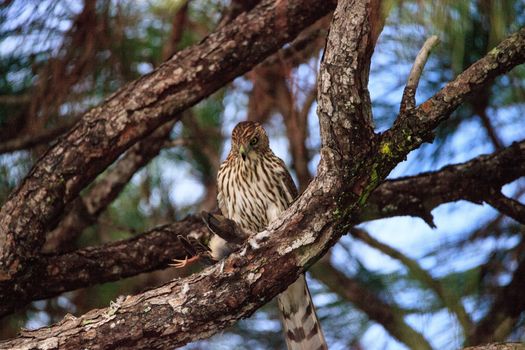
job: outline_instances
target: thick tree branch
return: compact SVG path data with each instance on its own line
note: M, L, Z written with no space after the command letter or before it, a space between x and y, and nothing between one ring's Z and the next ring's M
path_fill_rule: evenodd
M333 9L334 1L309 0L305 1L291 0L285 3L266 0L247 13L242 14L197 45L179 52L153 72L126 86L110 97L101 105L89 111L63 139L43 156L20 186L9 198L0 213L0 280L6 280L28 268L27 259L37 254L44 242L44 233L51 223L56 220L67 204L77 197L78 193L126 149L177 113L196 103L239 75L245 72L293 38L304 28Z
M358 17L355 22L342 22L340 26L333 25L338 19L337 14L341 15L352 12L352 7L374 7L370 2L360 4L347 2L338 2L339 12L334 13L334 18L327 41L318 81L318 112L320 123L323 149L339 152L338 157L352 158L369 150L371 142L375 137L373 130L370 97L367 89L370 60L373 50L373 40L370 30L370 22ZM364 33L349 35L357 27L362 27ZM368 15L372 14L370 9ZM340 73L346 70L344 74Z
M521 343L494 343L492 344L481 345L464 348L464 350L525 350L525 344Z
M21 346L36 347L46 344L48 349L59 346L63 349L94 346L148 348L166 346L175 347L210 335L249 315L284 289L325 252L348 228L353 214L365 203L368 196L390 171L409 151L422 143L424 135L431 135L431 130L453 110L470 93L470 86L478 86L524 60L525 42L523 35L513 35L497 47L509 49L488 55L498 57L474 65L434 97L431 104L423 104L423 116L416 122L411 118L401 118L383 140L402 141L411 136L395 153L387 152L373 135L368 94L366 88L370 55L373 49L374 10L377 4L365 1L340 0L337 5L320 74L319 113L323 146L318 174L301 197L264 231L256 234L238 251L219 263L194 276L168 283L162 287L119 301L107 309L95 310L79 318L70 318L55 326L25 333L19 338L2 343L0 347L9 348ZM473 77L478 78L469 84L461 84ZM406 124L412 128L403 129Z
M60 221L59 225L48 234L46 242L43 248L43 252L56 252L61 251L80 234L83 230L96 222L99 216L113 201L119 194L135 173L157 155L164 146L175 123L179 119L179 115L177 118L160 127L150 135L140 142L131 147L122 158L118 160L114 167L109 170L102 179L93 185L85 195L76 199L71 205L64 218Z
M131 297L116 305L110 310L99 310L75 320L67 321L57 328L49 328L42 333L24 334L20 341L32 343L36 346L41 339L54 339L64 348L90 347L99 344L144 348L158 347L164 345L175 347L197 338L206 337L212 333L230 325L240 317L248 315L283 290L302 273L304 264L310 263L324 250L328 248L328 241L336 239L331 223L333 218L330 208L335 208L334 198L342 187L340 182L333 187L327 186L325 180L336 181L335 172L327 176L327 164L335 164L336 153L344 150L335 148L324 154L324 163L321 167L320 176L282 217L268 229L281 231L280 235L270 235L276 239L268 240L267 231L257 234L241 252L232 255L222 263L212 267L197 275L171 283L137 297ZM340 86L346 90L357 73L366 76L358 67L368 67L373 44L368 45L370 34L370 4L358 2L354 4L343 1L338 4L339 17L335 16L332 28L336 28L328 46L342 55L355 55L362 62L351 68L342 71L351 78L344 81L342 77L332 77L344 84ZM326 130L338 130L339 124L345 124L346 116L340 111L338 116L333 118L333 125L325 124ZM369 115L360 113L352 118L356 126L363 122L371 127ZM339 45L335 37L344 32L349 40L345 45ZM297 239L297 225L301 221L302 237L294 244L290 244ZM335 54L331 58L342 65L346 61ZM15 339L12 344L4 342L3 346L20 346ZM213 302L204 296L213 290ZM366 91L366 84L361 84L359 92ZM69 328L67 338L62 331ZM355 142L360 141L359 137L351 139ZM292 16L284 16L287 20L292 20ZM309 7L302 2L301 8ZM349 26L350 18L354 24ZM364 42L365 46L355 44ZM362 106L365 111L370 107ZM345 133L349 131L346 124Z
M476 203L488 201L494 191L499 191L502 186L515 180L525 175L525 140L492 154L480 156L464 163L447 166L437 171L424 173L414 176L384 181L372 194L369 200L357 218L357 222L367 221L381 218L404 215L419 216L432 226L434 226L431 211L440 204L461 200L466 200Z
M480 156L465 163L445 167L438 171L425 173L409 177L385 181L373 192L366 205L356 218L354 224L369 220L402 215L425 217L430 216L430 211L438 205L463 199L479 203L491 196L491 192L478 190L490 185L498 188L505 184L525 175L525 141L498 152L485 156ZM60 255L61 265L49 261L37 263L44 267L47 262L51 267L45 267L46 270L55 270L55 276L46 275L45 284L48 288L40 287L40 269L36 269L27 279L33 282L22 287L23 282L15 281L0 288L0 299L4 300L3 309L0 307L0 316L31 301L45 297L42 293L52 285L62 284L69 287L59 290L66 291L115 280L122 276L129 276L151 270L149 261L137 261L131 265L124 261L113 260L111 269L105 274L106 278L102 280L97 274L79 281L75 274L69 274L68 264L81 271L90 270L90 260L84 260L67 262L68 257L85 254L81 251ZM169 226L161 229L169 233L156 238L159 247L170 247L175 244L174 239L178 234L192 234L181 229L173 229ZM111 256L112 243L95 249L100 259ZM206 232L204 224L195 222L193 232ZM134 245L126 248L127 242L115 242L124 251L137 249ZM185 250L173 250L172 258L184 257ZM59 293L55 288L49 288L48 298ZM104 261L100 261L103 266L109 265ZM9 294L12 302L7 302ZM69 275L73 281L66 280ZM141 235L135 238L140 241ZM149 249L144 245L143 250ZM160 269L166 266L160 265ZM15 290L14 285L18 286Z
M334 267L326 259L322 259L309 270L312 276L330 288L330 290L336 293L349 301L365 313L368 317L384 327L391 335L411 349L417 350L428 349L433 349L423 335L416 331L404 321L404 313L399 309L394 306L387 303L374 294L359 282L345 275Z
M10 285L4 282L0 294L0 318L18 308L24 306L30 301L52 297L68 291L96 284L119 280L123 278L158 269L166 268L173 259L183 259L186 255L184 248L177 239L178 235L189 236L199 239L208 235L208 231L199 218L189 217L176 223L159 227L133 238L103 245L99 247L89 247L66 253L45 255L31 262L31 273L25 278L18 279Z

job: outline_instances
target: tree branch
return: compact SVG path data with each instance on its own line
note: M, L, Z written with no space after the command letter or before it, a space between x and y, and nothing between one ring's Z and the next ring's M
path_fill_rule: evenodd
M385 155L384 162L396 162L404 158L406 153L419 146L423 142L433 140L433 129L444 120L471 94L477 91L490 82L497 76L505 73L514 67L525 62L525 27L521 29L504 40L487 54L464 71L432 97L412 111L408 110L399 114L392 128L382 135L380 147L380 152Z
M44 255L37 260L32 261L30 273L10 283L3 282L0 291L0 317L4 316L25 305L30 301L53 297L62 293L91 285L113 281L150 271L166 268L173 259L184 259L186 252L176 237L179 235L201 239L209 234L199 217L188 217L183 220L172 224L161 226L133 238L103 245L99 247L89 247L67 253Z
M464 163L447 166L437 171L424 173L414 176L384 181L372 194L362 211L356 218L356 222L367 221L382 218L403 215L408 215L420 217L433 227L434 226L431 211L440 204L461 200L466 200L476 203L489 200L495 190L499 191L502 186L515 180L525 175L525 140L492 154L480 156Z
M401 105L400 109L401 113L405 112L408 109L414 109L416 104L415 97L416 92L422 72L430 54L430 52L439 42L439 38L436 36L432 36L426 40L423 46L417 55L408 77L407 83L404 89L402 97Z
M525 344L521 343L492 343L494 344L490 344L474 346L464 348L464 350L525 350Z
M341 188L341 182L332 188L324 185L324 179L335 180L332 176L327 176L327 164L334 163L335 152L324 152L324 163L321 167L320 176L283 216L268 229L281 231L283 235L271 235L277 240L267 240L266 231L257 234L244 250L197 275L171 283L136 297L131 297L107 310L99 310L75 320L68 320L57 327L24 334L22 341L36 346L42 338L58 340L63 349L107 344L139 348L167 345L174 348L194 339L205 337L232 324L239 318L250 314L293 282L302 271L304 264L310 263L324 250L328 248L328 241L334 230L331 224L333 220L331 208L335 208L333 200ZM342 2L338 4L339 17L335 16L333 25L336 29L331 36L329 49L339 50L341 55L356 53L362 63L351 69L345 69L342 73L351 77L357 72L364 76L359 67L368 67L373 45L355 45L350 43L367 43L370 33L368 22L370 18L370 4L357 4L353 10L353 4ZM345 123L346 117L340 112L333 120L333 125L325 124L329 129L336 130L338 125ZM302 239L296 244L290 243L297 238L295 225L302 219ZM348 45L338 45L335 35L344 32L348 35ZM356 126L363 121L369 123L368 115L360 113L352 118ZM343 83L342 88L347 89L353 79L345 80L338 76L333 78ZM208 291L213 291L213 301L205 296ZM337 58L337 54L330 57L343 64L345 60ZM2 346L19 346L21 342L10 344L5 342ZM64 337L64 328L68 328L68 336ZM283 17L290 20L294 17L288 15ZM301 1L301 8L308 7ZM366 83L360 87L366 91ZM354 24L349 25L350 17ZM324 134L325 143L328 136Z
M176 114L196 103L239 75L245 72L292 39L304 28L333 9L335 1L309 0L305 1L291 0L286 2L286 6L273 0L267 0L262 2L251 11L240 15L197 45L179 52L153 72L125 86L99 106L86 113L80 122L56 145L46 152L20 186L10 197L0 211L0 280L6 280L28 268L27 259L38 253L43 243L45 230L56 220L67 204L77 197L78 193L125 150Z
M479 203L492 195L490 191L480 191L487 183L499 187L525 175L525 140L508 148L487 156L480 156L465 163L445 167L438 171L425 173L410 177L385 181L372 194L367 204L355 219L354 224L369 220L402 215L410 215L422 217L429 215L431 210L438 205L462 199ZM45 266L34 270L25 280L32 282L30 283L15 280L10 284L0 284L0 298L4 301L2 310L0 306L0 315L4 315L12 310L34 300L53 296L63 292L115 280L120 276L128 276L152 270L150 262L140 260L130 264L125 261L113 260L106 279L101 280L99 275L94 274L90 277L79 280L76 274L71 273L68 264L60 264L53 262L54 257L66 262L71 257L85 254L82 250L61 255L52 255L49 259L35 264ZM167 226L157 229L167 233L156 237L156 246L161 247L170 247L176 244L174 237L180 234L201 237L194 232L207 232L204 224L196 221L191 231L185 231L179 226ZM110 266L102 257L112 257L112 245L118 245L124 251L134 251L139 248L127 241L122 241L95 248L101 265ZM98 260L82 259L69 264L79 271L88 271L92 269L91 264ZM45 275L44 285L40 285L41 269L54 271L55 275ZM174 249L171 258L184 258L185 250ZM52 285L61 285L67 286L59 291ZM145 233L134 238L139 242L142 236L149 233ZM147 250L150 245L145 245L140 249ZM165 259L160 254L158 260ZM68 276L72 278L71 282L67 280ZM166 265L159 265L161 269Z
M156 129L153 133L130 148L112 169L108 171L104 178L89 189L89 193L82 197L75 200L57 227L47 234L42 252L59 252L64 250L68 244L74 241L84 229L95 223L99 216L118 195L136 172L159 154L160 150L165 147L171 131L176 122L183 116L179 114L172 120ZM169 39L164 44L162 50L162 59L165 60L174 54L181 39L187 18L188 1L185 1L173 17L171 30Z
M496 209L502 213L512 218L521 224L525 225L525 206L521 203L516 200L507 197L498 191L495 195L491 196L485 200L489 204Z
M372 2L340 0L334 15L320 75L319 96L319 114L322 140L321 161L318 174L300 198L264 231L257 233L237 252L199 274L168 283L159 288L121 300L106 309L95 310L78 318L70 318L55 326L30 332L24 332L21 337L0 344L1 348L36 347L45 343L49 349L60 345L63 350L94 346L148 348L166 346L175 347L210 335L232 324L238 319L249 315L288 286L346 232L353 214L359 210L371 193L398 162L412 149L420 145L426 134L429 139L433 128L461 103L471 91L471 87L481 86L496 75L504 72L525 59L525 39L523 34L515 34L498 46L496 52L479 61L420 108L422 114L416 124L412 118L400 117L392 129L385 133L390 139L373 137L368 93L366 89L370 57L375 42L373 36L377 4ZM405 142L394 153L384 152L385 140ZM23 227L32 227L24 222Z
M143 140L132 147L126 153L107 173L104 177L90 188L87 194L73 202L64 218L60 221L59 225L47 235L46 243L43 248L44 252L54 252L63 251L67 245L80 235L83 230L95 223L99 216L118 195L126 185L135 173L157 155L164 146L174 125L181 116L177 116L177 118L160 127Z
M7 153L19 150L27 149L44 143L50 142L70 129L80 119L77 117L70 117L65 122L60 125L50 129L43 129L40 133L36 134L25 135L18 138L12 139L0 144L0 154Z

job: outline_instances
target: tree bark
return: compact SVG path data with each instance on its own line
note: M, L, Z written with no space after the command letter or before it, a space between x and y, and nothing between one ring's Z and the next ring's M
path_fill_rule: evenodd
M31 263L31 273L27 277L14 280L11 284L5 284L0 293L0 316L8 314L16 309L26 305L30 301L52 297L68 291L100 283L114 281L146 272L168 267L170 262L174 259L184 259L186 255L184 248L177 239L177 235L201 238L209 233L199 218L189 217L183 220L173 224L161 226L135 237L96 247L83 248L68 253L44 255Z
M96 182L83 197L79 197L70 205L68 210L56 228L47 234L46 241L42 251L48 253L56 253L62 251L81 234L83 230L96 222L99 216L120 193L135 173L157 155L164 146L174 125L180 116L160 127L147 137L130 148L122 158L117 161L114 167L109 170L101 180Z
M494 344L489 344L476 346L468 347L464 348L464 350L525 350L525 344L521 343L492 343Z
M78 193L125 150L173 116L196 103L239 75L244 73L293 38L303 29L333 9L335 1L309 0L305 1L291 0L284 3L271 0L266 0L247 13L242 14L197 45L179 52L153 72L126 86L110 97L101 105L90 110L60 142L46 152L20 186L9 198L0 212L0 281L7 280L29 268L29 259L37 255L44 242L44 232L56 220L67 204L77 197Z
M253 312L283 290L312 264L348 230L353 219L373 191L393 168L413 149L432 138L432 130L454 110L473 90L525 60L525 29L511 36L422 105L398 117L393 127L382 136L374 135L367 84L370 60L377 32L378 2L340 0L335 12L319 77L318 99L322 141L321 158L318 174L300 198L264 231L257 233L237 252L199 274L168 283L161 287L135 296L119 299L108 308L95 310L78 318L69 317L55 326L23 333L20 337L0 344L0 348L14 348L18 347L54 349L101 348L152 348L181 346L187 342L208 337ZM161 111L152 119L133 109L124 123L142 121L146 124L139 131L117 125L111 139L118 141L114 147L93 145L95 152L100 151L113 155L152 125L164 117ZM35 206L35 213L21 212L11 229L16 234L30 238L39 235L39 226L52 219L55 206L60 210L61 202L51 200L51 205ZM10 201L15 203L6 211L17 214L16 199L40 183L31 181L48 164L45 158ZM65 186L70 192L52 185L48 188L69 195L76 192L86 178L72 180L68 178ZM157 109L173 101L171 95L161 88L160 96L146 97ZM23 269L9 264L9 274ZM36 224L24 221L35 216L41 220ZM83 127L77 127L66 139L80 131ZM97 166L85 168L89 175ZM72 167L68 169L74 173L79 163ZM21 235L22 227L31 231ZM46 213L45 220L36 214ZM101 160L93 155L90 160ZM260 4L253 12L265 6ZM47 154L60 151L60 147Z
M186 252L176 239L177 235L190 236L203 241L207 240L208 232L203 222L190 217L174 224L160 227L131 239L108 244L95 248L88 248L62 254L47 254L44 258L33 262L35 267L26 278L14 279L11 284L0 285L0 299L4 301L0 306L0 317L7 314L31 301L58 295L63 292L117 280L125 276L131 276L156 269L166 268L171 259L184 259ZM385 181L372 193L366 205L353 222L354 225L365 221L388 217L408 215L424 218L429 217L431 210L439 205L459 200L467 200L479 203L492 195L489 191L478 191L489 184L499 186L509 183L525 175L525 140L493 154L480 156L465 163L447 166L438 171L424 173L414 176ZM122 257L140 255L151 251L152 241L160 249L155 251L157 261L142 259L131 262L127 259L120 259L113 256ZM100 269L107 267L103 274ZM93 274L95 266L98 272Z
M464 163L447 166L435 172L429 172L413 176L385 181L375 190L361 212L356 218L358 222L394 216L407 215L419 217L426 221L429 225L434 226L431 211L440 204L461 200L466 200L479 204L490 199L495 191L499 192L502 186L515 180L525 175L525 140L490 155L482 155Z

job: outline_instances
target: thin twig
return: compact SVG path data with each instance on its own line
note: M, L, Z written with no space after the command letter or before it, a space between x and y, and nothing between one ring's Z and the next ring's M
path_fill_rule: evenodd
M173 148L177 147L186 146L190 144L191 143L189 138L177 138L179 139L168 140L164 143L163 148Z
M415 108L415 95L419 82L422 72L427 61L430 53L433 48L439 43L439 38L434 35L427 39L421 49L417 55L409 75L403 94L400 111L402 112L406 110Z
M510 198L499 192L495 195L486 199L485 201L500 212L504 214L522 224L525 224L525 206L521 203L514 199Z
M29 103L31 100L31 95L29 94L25 94L23 95L0 95L0 104L11 105L17 105Z
M46 143L51 141L63 134L71 128L80 118L76 116L66 120L65 122L51 129L46 129L39 133L35 134L30 134L22 136L18 138L12 139L0 144L0 154L12 152L19 150L28 149L38 145Z

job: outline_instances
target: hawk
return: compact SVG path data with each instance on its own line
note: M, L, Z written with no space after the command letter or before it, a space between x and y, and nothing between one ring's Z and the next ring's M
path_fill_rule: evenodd
M263 230L285 210L289 207L298 195L297 189L283 161L272 152L267 134L263 127L257 122L246 121L237 124L232 133L230 152L218 170L218 205L223 215L232 220L243 229L254 232L259 232ZM289 350L307 350L327 349L326 344L305 279L302 274L287 290L277 296L280 311L281 311L287 346ZM212 257L217 260L224 258L231 252L233 246L217 235L212 235L209 246Z

